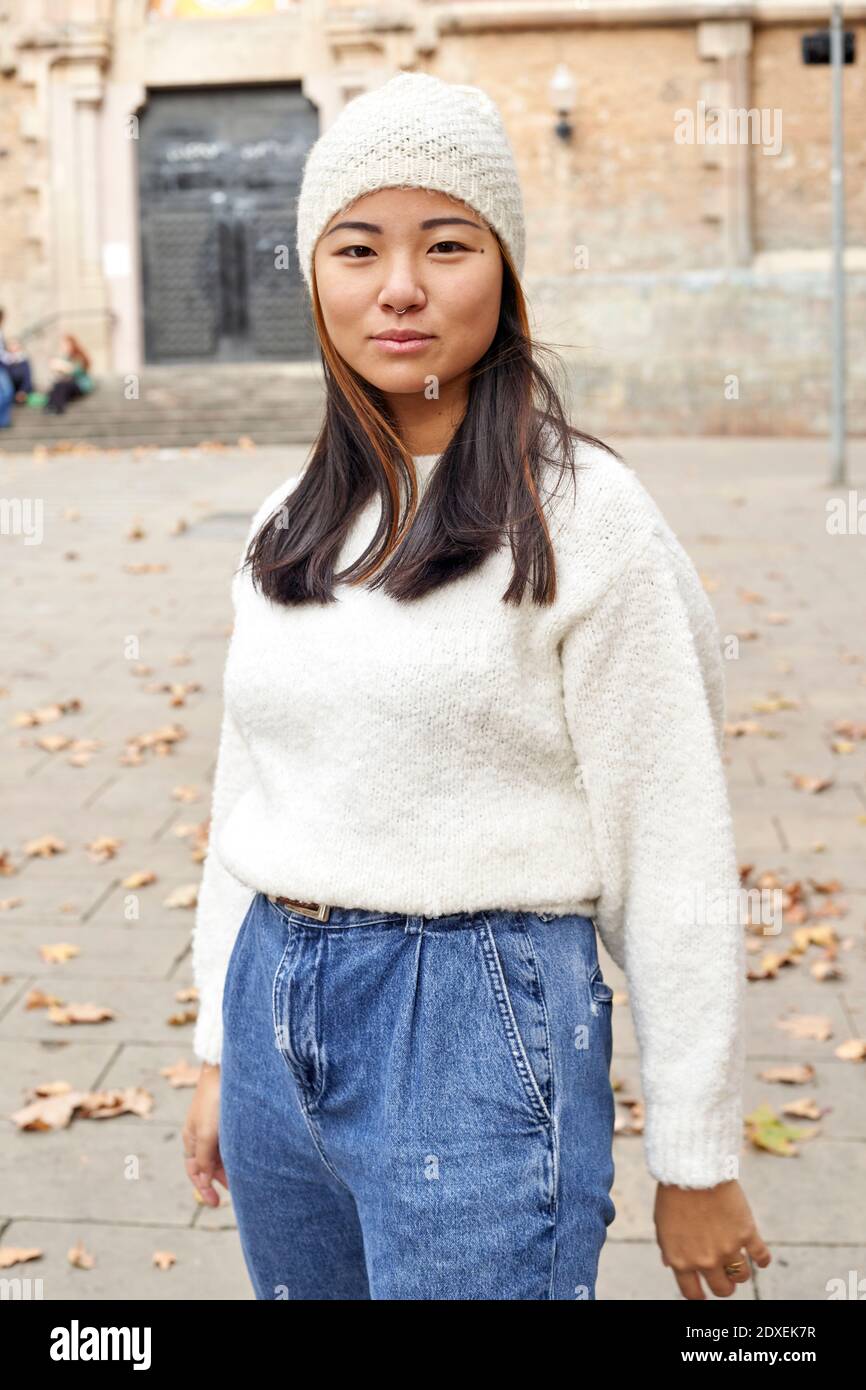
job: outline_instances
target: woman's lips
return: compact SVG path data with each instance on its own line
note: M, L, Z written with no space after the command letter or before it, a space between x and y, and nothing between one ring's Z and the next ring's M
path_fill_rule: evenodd
M397 355L410 355L423 350L435 339L431 336L427 337L417 338L400 341L395 339L375 337L371 339L374 345L390 353Z

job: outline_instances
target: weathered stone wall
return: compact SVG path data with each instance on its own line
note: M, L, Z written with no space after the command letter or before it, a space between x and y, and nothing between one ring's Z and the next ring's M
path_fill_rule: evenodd
M152 88L187 83L300 82L326 123L347 97L406 65L486 87L502 109L521 173L528 232L525 284L540 335L560 348L569 364L576 405L600 432L813 433L827 429L830 327L830 69L801 63L801 37L826 23L818 6L812 23L750 23L737 18L705 20L699 7L634 3L646 22L623 22L592 3L565 11L555 3L526 6L526 22L513 23L514 6L419 0L359 12L357 5L298 0L280 16L184 22L147 20L145 0L32 0L25 25L16 7L0 38L0 296L12 334L54 310L89 344L98 370L133 371L142 365L135 147L125 124ZM845 69L846 169L850 430L865 428L866 250L866 28L862 5L850 5L845 27L856 32L857 63ZM682 111L697 113L699 102L781 113L782 149L769 155L757 135L729 148L674 139ZM547 83L559 62L567 63L578 83L571 141L556 137ZM56 348L54 326L32 343L37 363Z

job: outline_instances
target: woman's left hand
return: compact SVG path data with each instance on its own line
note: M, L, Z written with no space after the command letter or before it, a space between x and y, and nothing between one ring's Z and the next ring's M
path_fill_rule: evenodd
M773 1259L757 1230L748 1202L738 1181L730 1180L708 1189L691 1189L658 1183L654 1211L656 1233L664 1264L672 1268L683 1296L691 1300L706 1300L699 1276L703 1276L712 1293L725 1298L751 1277L749 1258L762 1268ZM725 1267L738 1263L741 1268L730 1274L725 1273Z

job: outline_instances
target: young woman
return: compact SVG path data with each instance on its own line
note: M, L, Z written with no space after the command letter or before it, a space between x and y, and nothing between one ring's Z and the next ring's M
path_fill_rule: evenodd
M192 955L201 1000L194 1047L204 1066L183 1133L187 1172L206 1204L219 1204L214 1179L230 1188L249 1274L258 1299L591 1299L613 1205L612 993L599 968L595 930L628 979L646 1107L645 1141L660 1249L686 1298L728 1294L769 1258L737 1179L742 1130L744 935L727 896L739 886L722 759L723 682L716 621L694 567L635 474L601 442L570 427L531 341L520 283L525 235L519 182L498 109L480 90L406 72L352 102L308 155L298 207L298 252L312 299L327 384L325 424L301 478L280 482L255 514L233 591L235 623L225 669L223 722ZM730 909L707 918L700 904L720 894Z
M55 379L48 394L48 398L42 409L47 413L62 414L70 401L88 393L94 387L89 374L90 360L84 348L73 334L65 334L61 341L61 356L50 359L50 365L55 373Z

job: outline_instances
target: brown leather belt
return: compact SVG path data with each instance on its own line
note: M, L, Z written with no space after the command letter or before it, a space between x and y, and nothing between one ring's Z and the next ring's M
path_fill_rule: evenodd
M283 907L321 921L328 921L330 914L330 906L316 903L293 900L288 897L268 894L271 901Z

